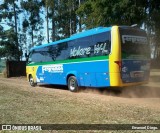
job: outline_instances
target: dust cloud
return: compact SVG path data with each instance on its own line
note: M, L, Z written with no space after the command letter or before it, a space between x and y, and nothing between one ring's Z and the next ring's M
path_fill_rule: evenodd
M160 98L160 87L156 87L144 86L143 85L139 86L128 87L122 88L102 88L104 89L97 88L82 88L81 87L80 92L87 93L97 94L109 96L119 97L130 98Z
M148 84L141 85L129 87L117 88L102 88L104 89L96 88L81 88L80 92L88 93L99 94L109 96L121 97L126 98L160 98L160 71L159 69L155 71L152 71L150 75L150 80Z

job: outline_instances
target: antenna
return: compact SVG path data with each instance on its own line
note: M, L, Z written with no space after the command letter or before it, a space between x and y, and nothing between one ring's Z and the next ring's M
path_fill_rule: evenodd
M131 25L131 27L137 27L138 25L139 24L135 24Z

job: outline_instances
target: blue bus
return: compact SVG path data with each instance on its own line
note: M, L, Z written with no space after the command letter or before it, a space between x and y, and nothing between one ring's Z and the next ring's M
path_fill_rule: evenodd
M146 32L143 30L128 26L113 26L111 27L100 27L88 30L71 36L71 37L61 40L38 46L33 47L30 51L26 68L27 78L31 86L35 86L38 83L50 84L63 85L67 85L70 91L75 92L82 86L87 87L94 87L98 88L105 87L118 87L129 86L147 83L149 81L150 65L150 52L149 45L147 39Z

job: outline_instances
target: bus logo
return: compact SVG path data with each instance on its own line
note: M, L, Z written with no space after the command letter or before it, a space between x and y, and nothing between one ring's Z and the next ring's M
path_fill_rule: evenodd
M61 64L58 64L54 65L48 65L42 66L42 73L47 72L54 73L58 73L63 72L63 65Z
M126 35L122 35L122 42L125 43L127 42L125 41L128 41L134 43L147 44L147 38L145 37L140 36Z

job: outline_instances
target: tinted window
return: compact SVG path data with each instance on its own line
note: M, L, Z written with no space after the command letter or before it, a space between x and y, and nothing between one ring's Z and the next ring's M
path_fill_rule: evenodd
M59 60L71 59L89 57L98 56L107 55L110 53L111 45L111 37L110 32L105 32L103 33L91 36L81 38L73 40L68 42L64 42L57 45L53 45L38 49L34 50L30 56L30 61L35 62L47 62Z
M70 41L69 44L69 58L79 58L86 57L90 56L91 52L91 47L90 47L92 44L92 37L90 36L88 37L84 37L79 39L73 40L75 41Z
M111 45L111 36L109 32L104 32L106 33L97 34L99 35L94 35L92 36L93 40L93 47L95 47L91 49L93 49L93 51L92 55L95 56L108 55L110 53Z
M63 42L65 43L59 43L61 44L57 45L57 51L56 60L62 60L67 59L69 55L68 54L67 49L68 51L68 42Z
M126 29L120 28L121 39L122 49L122 56L128 58L134 58L132 57L140 58L149 57L150 55L149 45L147 39L146 33L144 31L136 29Z
M42 49L33 50L31 54L31 60L29 61L34 62L45 62L47 54L49 54L47 52L47 48L40 48Z
M48 47L48 54L47 61L51 60L50 61L62 60L67 59L67 55L68 43L66 42L62 43L61 43L57 45L52 45Z
M77 58L90 57L97 56L108 55L110 53L111 45L111 37L110 32L105 32L103 33L91 36L78 39L77 39L73 41L69 42L70 56L70 58Z

